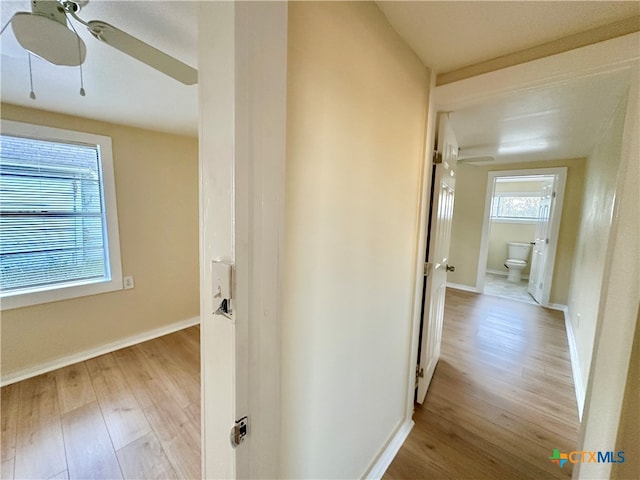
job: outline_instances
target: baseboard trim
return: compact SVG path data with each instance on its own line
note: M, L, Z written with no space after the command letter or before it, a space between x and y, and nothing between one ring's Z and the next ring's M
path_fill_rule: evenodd
M64 367L124 348L165 335L181 330L200 323L200 317L194 317L189 319L164 326L135 335L127 337L117 341L62 357L31 367L4 375L0 378L0 386L4 386Z
M583 384L577 348L571 320L569 310L565 305L563 310L571 362L572 370L579 420L581 421L583 412L586 392Z
M371 468L364 478L367 480L380 480L386 471L405 441L414 425L414 420L408 419L401 424L396 433Z
M566 319L568 315L568 308L566 305L553 303L549 303L549 304L543 306L547 308L564 312L564 317L566 321Z
M465 285L448 282L446 284L447 288L453 288L453 289L465 291L475 293L480 293L476 287L473 287Z
M488 269L487 268L486 273L491 274L498 275L506 277L508 276L508 272L497 270L492 269Z

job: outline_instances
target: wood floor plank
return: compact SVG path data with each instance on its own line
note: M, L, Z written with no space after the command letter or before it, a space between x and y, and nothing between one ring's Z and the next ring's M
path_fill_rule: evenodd
M114 447L117 450L149 433L151 428L145 416L136 399L131 391L122 371L111 354L107 354L85 362L91 377L98 401Z
M68 470L65 470L49 478L48 480L69 480Z
M154 479L171 479L178 478L160 443L153 432L148 434L125 446L117 451L117 456L125 479L143 479L147 480Z
M14 470L15 458L10 458L6 460L1 461L0 476L3 480L9 480L14 478Z
M90 377L84 362L73 364L55 371L56 382L61 416L74 409L95 401L96 397L93 388Z
M179 366L179 360L183 355L175 353L180 350L167 349L163 341L149 341L137 345L136 347L147 359L154 370L162 377L171 380L166 382L167 386L176 402L184 408L200 400L201 391L199 382L194 379L189 373L194 371L194 368L188 366L184 369Z
M158 401L162 401L166 399L174 399L176 394L182 408L189 405L188 398L182 393L171 379L163 376L149 361L142 352L134 346L129 348L113 352L113 354L125 377L133 393L143 410L152 406Z
M185 479L200 478L200 432L199 425L194 425L184 411L176 404L166 399L144 410L168 458L179 477Z
M133 346L1 388L2 450L2 479L64 479L117 478L142 479L150 478L187 479L200 478L200 404L199 327L192 327L183 332L178 332L151 341L141 348Z
M48 478L66 468L66 458L61 426L55 378L54 373L47 373L20 382L20 392L17 425L17 433L15 467L15 478L22 479Z
M192 423L197 426L201 424L201 410L200 401L196 404L192 404L185 408L184 410L187 416Z
M123 479L119 464L97 401L72 410L63 416L62 421L67 458L69 479Z
M183 370L193 374L198 382L200 381L200 350L199 327L195 326L184 330L179 331L172 335L165 336L160 339L164 345L164 349L175 353L174 359Z
M16 383L0 388L1 422L0 438L1 450L1 460L4 461L15 457L19 396L19 383Z
M449 290L446 297L441 356L433 377L425 403L416 407L414 416L415 426L385 475L385 479L418 478L442 478L507 479L570 478L571 467L558 468L547 459L555 447L568 452L576 447L578 423L566 334L561 314L532 305L481 295Z

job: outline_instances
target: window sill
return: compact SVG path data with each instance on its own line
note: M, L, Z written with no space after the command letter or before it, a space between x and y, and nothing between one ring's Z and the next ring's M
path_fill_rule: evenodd
M3 311L54 302L66 300L115 291L123 289L122 278L117 278L110 281L98 281L90 283L61 285L56 288L27 292L8 294L0 299L0 310Z
M503 218L498 218L492 217L491 220L492 223L497 223L520 224L529 224L534 225L539 221L536 219L525 219L511 218L507 219Z

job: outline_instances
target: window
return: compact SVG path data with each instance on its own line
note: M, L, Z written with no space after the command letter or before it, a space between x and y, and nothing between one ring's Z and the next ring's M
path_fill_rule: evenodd
M533 222L537 220L540 201L540 193L501 192L494 195L493 200L491 214L492 220L513 221L526 221Z
M77 132L6 121L2 121L2 132L0 136L0 296L3 309L8 309L122 289L120 257L110 138Z

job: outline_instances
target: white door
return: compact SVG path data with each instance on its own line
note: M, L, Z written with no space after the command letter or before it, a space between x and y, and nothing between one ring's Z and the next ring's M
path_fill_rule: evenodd
M431 209L429 216L427 250L427 261L426 272L423 295L423 305L418 361L417 395L416 399L420 404L424 401L428 387L439 359L446 289L447 271L454 269L449 263L449 249L455 190L455 169L458 152L458 145L448 119L448 114L439 114L439 121L436 147L437 159L433 167Z
M531 259L531 263L528 286L528 291L533 298L539 303L543 302L544 283L546 264L548 260L549 231L551 216L552 205L554 199L555 179L551 179L546 181L542 188L535 237Z

